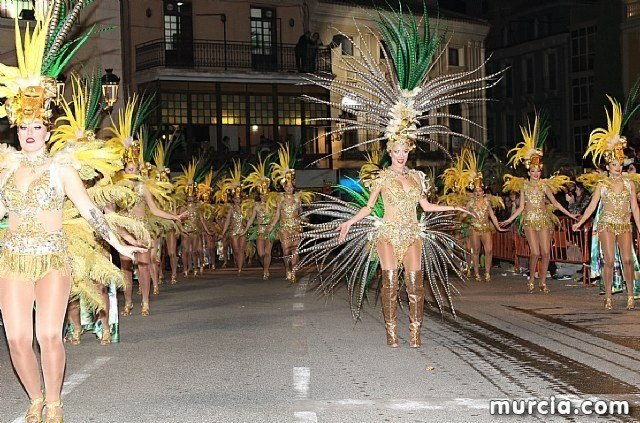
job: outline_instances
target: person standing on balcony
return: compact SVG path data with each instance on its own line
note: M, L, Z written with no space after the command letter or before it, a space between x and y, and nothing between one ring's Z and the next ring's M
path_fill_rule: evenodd
M504 192L521 192L520 205L508 219L499 225L505 228L521 215L525 234L530 250L528 292L533 293L535 289L534 283L536 271L539 262L539 290L545 294L550 292L546 284L546 279L550 259L551 237L553 232L554 224L559 224L557 217L548 209L545 199L549 200L554 207L573 219L577 219L577 215L570 213L557 201L553 195L570 183L570 179L564 175L555 175L550 178L541 178L543 165L542 160L543 156L542 149L550 128L547 121L536 113L533 131L530 126L521 128L522 135L524 140L508 153L511 157L509 162L515 167L523 161L528 171L529 179L505 175Z
M632 218L636 225L636 230L640 230L640 210L637 203L635 185L638 181L637 175L623 174L622 170L625 159L626 138L621 135L624 125L637 109L623 110L616 100L609 97L613 109L611 117L607 112L608 129L598 128L591 132L588 146L585 157L591 153L594 165L604 158L609 176L599 172L582 175L576 179L587 187L595 187L591 201L580 220L572 228L576 232L595 210L596 214L592 229L591 262L591 277L602 276L604 284L604 309L612 310L612 293L622 291L625 282L627 291L627 310L635 309L635 297L640 295L640 281L634 277L638 267L633 240ZM617 274L614 278L614 267L623 271L624 283ZM627 101L626 104L635 105L635 101Z
M308 72L312 73L316 72L317 68L317 57L319 48L323 45L318 32L314 32L311 38L308 49L309 49L307 69Z
M310 31L306 31L299 39L295 47L295 56L296 64L298 72L306 72L306 68L308 52L308 48L311 43L311 35Z

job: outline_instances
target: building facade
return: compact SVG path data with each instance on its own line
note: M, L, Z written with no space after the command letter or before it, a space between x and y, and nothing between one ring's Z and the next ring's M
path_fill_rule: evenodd
M545 110L553 127L546 148L550 168L554 169L562 165L582 165L582 158L591 130L606 123L603 107L606 103L605 93L619 98L623 95L620 71L621 66L620 39L621 5L619 0L591 0L567 1L543 0L533 2L522 0L507 2L496 0L485 0L481 2L468 1L491 23L491 30L487 39L487 50L492 58L490 65L493 69L508 68L504 83L490 94L496 101L489 104L488 128L491 144L503 150L510 148L521 139L519 128L535 110Z
M355 142L356 135L330 136L331 124L318 119L338 113L326 106L299 101L302 94L330 99L328 92L307 83L307 71L326 77L349 78L339 66L340 54L357 55L359 47L376 45L376 38L366 31L358 32L355 22L363 28L373 24L369 18L374 10L356 6L351 2L325 0L260 3L239 0L227 2L154 0L123 1L123 57L128 58L123 75L128 89L155 91L160 98L156 122L167 127L169 131L179 128L188 140L188 155L207 150L228 150L235 155L250 155L273 148L277 142L291 141L300 146L306 165ZM484 39L489 30L486 23L460 16L454 17L445 16L440 28L447 27L450 40L445 57L434 73L458 72L477 66L484 60ZM486 109L483 104L454 111L484 126L486 122ZM316 167L335 168L353 165L349 160L362 158L362 153L318 161ZM305 31L316 32L321 43L304 53L301 66L298 46ZM485 134L471 125L451 122L453 126L482 140ZM449 140L453 149L461 146L461 140Z

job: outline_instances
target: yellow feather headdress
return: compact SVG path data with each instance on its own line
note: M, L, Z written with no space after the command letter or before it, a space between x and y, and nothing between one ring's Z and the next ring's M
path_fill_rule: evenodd
M227 195L232 194L232 197L242 197L242 167L240 161L234 160L233 168L230 172L229 177L225 178L221 181L220 187Z
M202 183L197 184L197 196L201 201L205 203L209 203L211 199L212 189L211 185L213 180L213 170L211 169L206 175Z
M195 181L196 172L197 168L197 162L194 158L186 167L182 167L183 174L176 178L176 187L177 191L183 191L187 197L196 197L198 185Z
M536 111L533 129L531 128L530 121L527 122L527 127L522 126L520 127L523 140L507 153L510 157L509 162L515 168L519 163L524 162L526 169L537 168L541 169L543 165L542 160L543 156L542 145L547 134L548 129L547 125L543 129L543 124L541 121L540 114Z
M260 195L264 195L268 194L270 188L271 182L270 178L267 175L267 158L263 159L263 158L259 156L257 165L251 165L253 170L245 179L245 184L249 189L251 191L256 190Z
M131 163L139 166L142 156L142 147L140 141L134 138L133 127L134 114L138 103L138 96L135 94L128 99L124 109L118 110L118 122L117 126L112 119L112 126L106 129L114 135L108 142L113 145L120 148L123 158L124 164Z
M6 116L12 126L24 122L28 122L39 119L48 126L51 122L52 114L51 106L58 96L57 89L57 81L53 78L42 75L42 67L46 46L48 29L51 18L51 8L45 16L37 7L35 24L32 31L28 22L24 34L24 41L21 35L17 17L15 21L15 42L17 57L17 67L0 64L0 97L8 99L0 109L0 118Z
M290 164L292 160L291 153L288 145L282 145L281 143L278 153L278 161L271 164L271 177L274 182L283 186L283 187L289 184L295 185L295 169L290 168Z
M365 164L360 168L359 175L359 179L364 182L369 181L376 178L381 169L379 164L381 160L382 156L382 151L378 148L369 151L365 156Z
M587 149L584 155L585 158L591 153L593 162L596 166L601 158L604 158L606 163L616 162L623 163L626 157L624 153L624 149L627 145L627 141L625 137L621 135L623 116L621 105L617 100L607 95L607 97L611 103L612 107L611 116L605 107L607 119L607 129L601 128L596 128L591 132Z

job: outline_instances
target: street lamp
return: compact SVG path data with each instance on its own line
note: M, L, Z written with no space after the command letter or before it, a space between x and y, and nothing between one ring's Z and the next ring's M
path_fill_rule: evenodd
M103 111L110 113L113 109L114 105L118 99L118 94L120 78L117 75L113 74L113 69L110 68L105 70L106 73L102 76L101 80L102 94L103 101L102 106Z

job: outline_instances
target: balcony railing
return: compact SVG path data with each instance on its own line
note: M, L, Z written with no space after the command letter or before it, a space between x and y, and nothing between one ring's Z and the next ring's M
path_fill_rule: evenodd
M262 49L257 49L249 43L213 41L202 41L198 40L168 43L163 40L155 40L136 46L136 70L139 71L159 67L195 69L242 70L249 70L261 72L296 72L298 68L296 61L295 45L279 44L268 50ZM315 61L309 60L304 67L304 72L324 72L331 73L331 50L323 47L317 50Z

